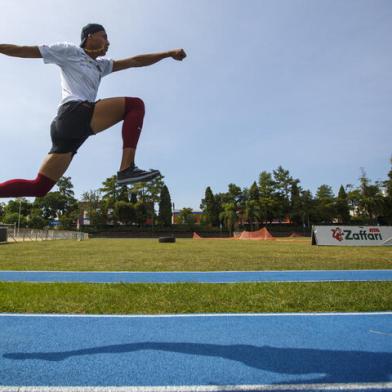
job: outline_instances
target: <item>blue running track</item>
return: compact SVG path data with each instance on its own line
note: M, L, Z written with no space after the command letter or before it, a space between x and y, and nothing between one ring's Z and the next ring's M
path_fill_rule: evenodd
M392 391L392 312L379 313L347 314L274 314L139 316L81 316L0 314L0 392L99 391L144 392L235 391L350 390Z
M392 281L392 269L390 270L319 270L310 271L306 270L286 271L248 271L238 272L234 271L218 272L75 272L26 271L0 271L0 281L57 282L111 283L116 283L120 282L129 283L168 283L183 282L216 283L257 282L310 282L333 281Z

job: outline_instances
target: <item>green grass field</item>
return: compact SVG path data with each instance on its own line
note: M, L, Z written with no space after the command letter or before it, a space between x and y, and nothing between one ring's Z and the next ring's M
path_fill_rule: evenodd
M68 283L51 284L35 283L0 283L0 312L57 313L106 314L222 313L265 312L313 312L380 311L392 310L392 282L335 282L331 283L249 283L227 284L198 284L192 283L170 284L90 284Z
M392 310L392 282L282 283L197 284L193 283L171 284L90 284L68 283L4 283L0 284L0 312L111 314L140 314L230 312L322 312L381 311ZM392 249L380 247L360 247L340 248L311 246L309 240L299 239L288 241L249 241L205 240L201 241L179 240L174 244L160 244L157 240L96 239L82 242L67 241L30 242L4 245L0 246L0 270L113 271L169 271L280 270L355 269L392 269Z
M299 239L288 241L251 241L205 240L197 241L181 239L174 244L161 244L155 239L94 239L86 241L57 241L14 243L0 246L0 270L7 270L108 271L217 271L234 270L243 271L247 270L358 269L392 269L392 247L319 247L310 245L310 240Z

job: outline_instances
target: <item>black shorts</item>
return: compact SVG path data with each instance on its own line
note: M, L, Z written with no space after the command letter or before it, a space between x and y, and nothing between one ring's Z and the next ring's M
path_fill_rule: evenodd
M74 155L82 144L86 141L88 137L95 134L90 127L90 123L93 115L95 104L94 102L82 101L71 101L64 104L59 107L57 115L52 122L51 127L51 131L52 147L49 154L56 153L67 153L71 152Z

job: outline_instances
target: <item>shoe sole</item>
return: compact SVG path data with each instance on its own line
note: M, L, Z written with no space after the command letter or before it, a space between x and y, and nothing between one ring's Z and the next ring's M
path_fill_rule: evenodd
M142 176L132 178L128 178L120 180L116 180L116 183L120 185L130 184L132 183L141 182L145 182L161 174L159 173L161 172L152 172L154 173L149 173Z

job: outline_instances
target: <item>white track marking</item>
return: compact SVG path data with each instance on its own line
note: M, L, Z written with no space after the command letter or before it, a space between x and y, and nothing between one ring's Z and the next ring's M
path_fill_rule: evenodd
M12 386L8 386L0 387L0 392L226 392L279 391L307 391L311 390L318 391L334 391L339 390L346 391L351 390L355 391L362 390L392 390L392 381L385 383L343 383L321 384L295 384L267 385L263 384L259 385L233 385L183 386L140 386L118 387L68 387L22 386L18 387Z
M198 313L192 314L153 314L149 315L143 314L131 314L127 315L107 314L43 314L35 313L37 314L29 313L0 313L0 317L61 317L92 318L172 318L195 317L277 317L310 317L343 316L388 316L392 315L392 312L388 311L386 312L379 312L335 313L331 312L327 313L210 313L202 314Z

